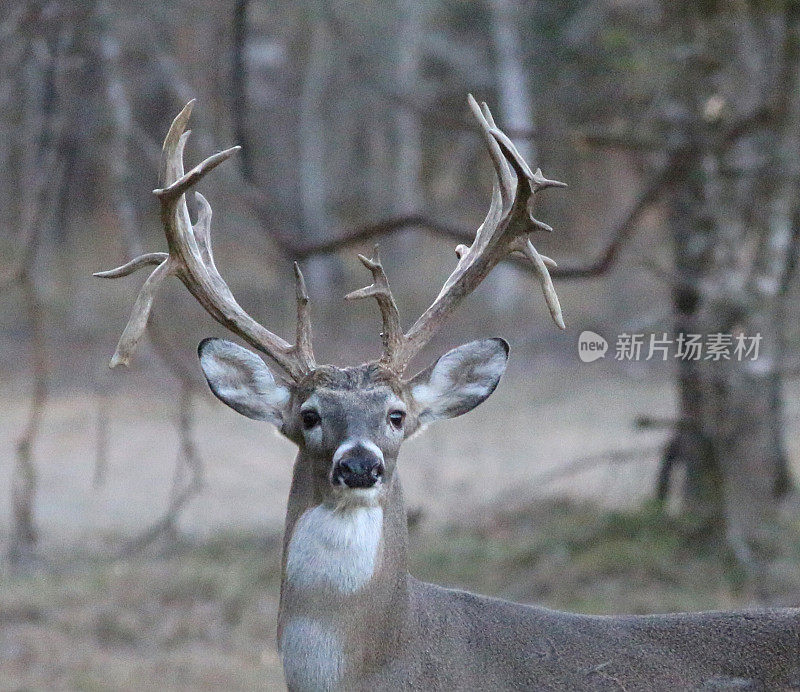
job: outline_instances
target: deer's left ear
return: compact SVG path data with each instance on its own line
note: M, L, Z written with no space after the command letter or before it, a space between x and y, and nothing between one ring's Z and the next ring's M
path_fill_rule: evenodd
M418 406L420 423L426 424L437 420L456 417L468 412L484 401L493 392L505 370L509 351L509 344L499 337L467 343L446 353L434 364L412 378L409 383L411 393Z

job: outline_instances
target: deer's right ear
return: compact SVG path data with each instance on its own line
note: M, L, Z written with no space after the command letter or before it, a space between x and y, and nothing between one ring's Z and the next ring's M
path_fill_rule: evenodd
M208 338L199 343L198 352L201 365L207 381L214 395L233 409L251 419L268 421L279 427L282 425L284 411L290 400L291 393L288 387L275 381L274 377L262 359L254 353L238 345L226 340L215 338Z

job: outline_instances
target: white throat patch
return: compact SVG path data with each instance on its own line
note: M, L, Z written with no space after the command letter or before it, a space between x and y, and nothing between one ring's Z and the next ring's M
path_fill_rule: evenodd
M353 593L368 583L373 575L378 557L382 532L383 510L380 506L364 506L340 509L331 508L325 505L319 505L306 511L296 523L287 551L286 578L292 586L302 589L331 588L342 593Z

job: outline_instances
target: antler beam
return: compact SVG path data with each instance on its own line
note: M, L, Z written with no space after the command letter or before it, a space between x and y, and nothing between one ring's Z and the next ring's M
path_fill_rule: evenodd
M315 367L312 345L307 292L300 268L295 264L298 327L296 344L291 344L269 331L246 313L237 302L216 268L210 240L211 206L200 193L195 193L199 209L197 222L192 225L184 194L212 170L241 148L236 146L214 154L188 172L184 173L183 150L190 131L185 131L194 103L192 99L174 119L163 144L159 181L161 187L153 191L161 203L161 218L169 249L169 253L147 253L116 269L94 274L102 278L118 278L129 274L144 266L157 265L143 286L135 302L130 319L121 336L110 365L128 364L145 330L156 292L164 278L175 275L214 319L272 360L297 382Z
M545 178L540 169L533 172L511 141L496 125L486 103L479 105L470 94L467 101L478 123L496 173L489 210L471 246L459 245L456 249L458 263L433 303L403 335L400 329L396 306L379 260L359 257L364 265L373 272L374 284L349 294L347 299L375 297L382 313L384 326L383 334L384 350L380 360L402 374L412 358L422 349L464 298L476 288L499 262L512 253L518 253L530 261L539 279L545 300L554 321L561 330L565 328L559 301L548 270L557 266L553 260L538 253L530 239L531 234L538 231L552 231L551 227L535 218L532 212L533 195L549 187L566 187L565 183Z

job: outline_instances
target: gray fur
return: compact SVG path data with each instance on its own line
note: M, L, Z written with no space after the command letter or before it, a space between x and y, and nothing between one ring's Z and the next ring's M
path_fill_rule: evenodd
M579 615L513 603L419 582L407 572L407 518L396 463L401 443L428 421L464 414L490 395L502 373L507 353L505 342L486 340L455 349L407 383L379 364L342 369L322 365L290 389L290 400L276 406L274 388L254 360L226 347L214 357L226 367L206 372L213 390L229 405L252 412L277 411L282 432L298 444L285 528L278 638L290 690L603 690L800 689L800 609L665 615L604 617ZM386 469L382 484L360 492L331 483L331 465L337 449L353 440L368 441L382 452ZM303 429L300 412L311 408L320 414L320 423L312 430ZM402 430L393 429L386 417L393 409L407 412ZM245 363L231 370L246 377L231 377L230 360Z
M470 342L446 353L431 367L413 378L410 383L411 393L418 405L420 423L425 424L442 419L457 417L473 409L493 392L505 370L509 349L508 344L503 339L495 338Z

